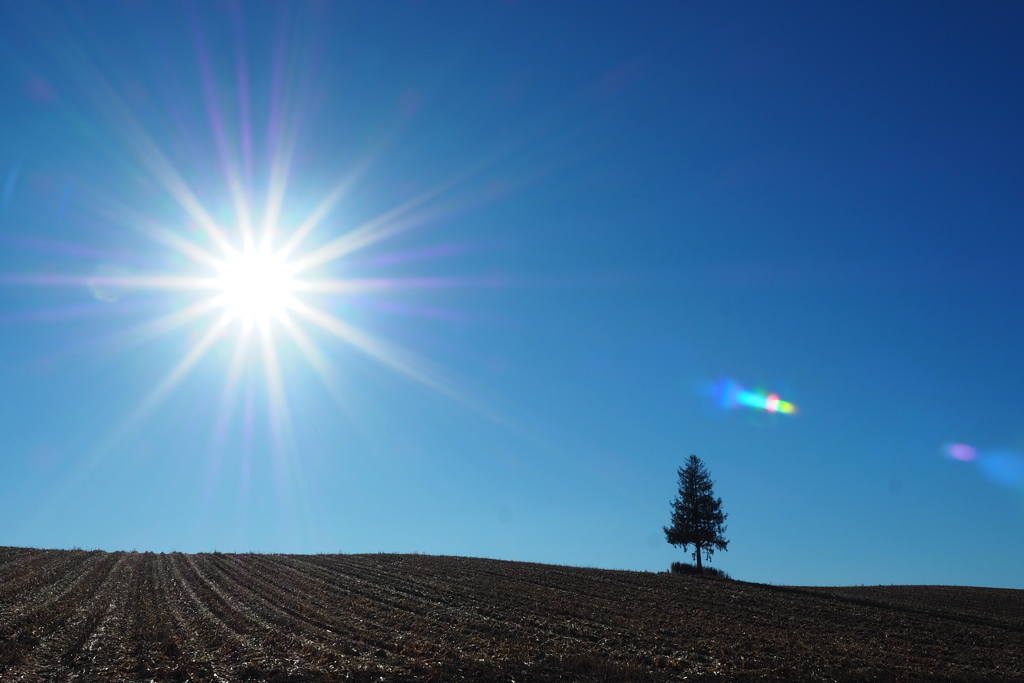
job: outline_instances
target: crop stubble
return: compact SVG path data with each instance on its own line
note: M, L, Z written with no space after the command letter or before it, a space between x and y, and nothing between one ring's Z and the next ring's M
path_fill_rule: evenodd
M413 555L273 555L113 553L0 548L0 681L181 681L504 680L508 681L717 679L722 680L1024 680L1024 591L932 586L793 588L660 574L578 568L466 558Z

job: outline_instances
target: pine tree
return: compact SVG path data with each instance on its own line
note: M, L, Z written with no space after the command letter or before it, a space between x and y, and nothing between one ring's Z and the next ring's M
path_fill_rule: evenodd
M726 551L728 542L723 536L727 528L724 523L728 515L721 511L721 498L714 498L712 481L702 461L695 455L690 455L685 466L678 469L679 483L678 495L672 502L672 527L663 527L669 544L686 549L692 544L695 548L694 554L698 571L702 573L701 550L705 552L709 562L716 549Z

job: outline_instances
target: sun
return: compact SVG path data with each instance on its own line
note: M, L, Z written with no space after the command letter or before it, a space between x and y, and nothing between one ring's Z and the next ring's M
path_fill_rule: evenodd
M232 255L218 264L219 277L212 283L217 292L216 303L225 307L229 318L238 319L247 324L264 324L273 319L282 319L293 300L293 294L298 284L293 278L294 272L280 255L276 255L268 249L251 248Z

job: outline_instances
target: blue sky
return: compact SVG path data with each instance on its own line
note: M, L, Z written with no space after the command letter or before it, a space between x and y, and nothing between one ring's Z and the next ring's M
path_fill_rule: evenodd
M692 452L704 459L728 514L730 549L712 561L739 579L794 584L926 583L1024 587L1024 386L1021 253L1024 210L1024 10L1014 3L664 4L532 3L125 3L103 5L3 3L0 19L0 544L168 551L420 552L657 571L688 555L663 541L679 467ZM278 262L288 293L268 310L242 307L231 274L257 251ZM726 380L794 402L796 415L721 406L707 387ZM973 461L948 457L953 442L977 449Z

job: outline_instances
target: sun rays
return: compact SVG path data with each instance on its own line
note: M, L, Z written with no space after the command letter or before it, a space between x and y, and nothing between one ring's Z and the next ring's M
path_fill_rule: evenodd
M87 289L98 302L112 305L131 297L171 297L175 304L131 328L116 330L120 343L136 347L182 331L191 332L189 344L110 432L101 451L140 427L218 347L233 345L223 372L223 387L214 432L227 430L244 374L258 367L269 405L268 426L279 446L287 442L289 365L301 358L336 392L331 349L322 346L325 338L359 350L366 358L452 398L460 396L457 386L432 364L338 315L336 303L363 293L472 285L472 278L400 278L381 276L344 277L342 265L351 255L450 214L472 201L438 203L479 170L457 175L418 193L362 223L343 227L337 211L372 167L380 145L369 143L369 152L353 159L317 201L303 200L304 216L292 201L300 168L294 157L301 131L295 115L302 102L285 106L281 89L304 90L295 84L274 83L267 113L266 150L258 155L252 145L254 115L247 110L234 113L246 126L233 127L229 110L218 98L208 60L200 68L209 131L178 129L181 139L213 136L212 154L191 172L133 110L117 87L68 36L51 36L55 58L120 141L121 166L134 168L152 190L140 196L106 190L101 183L84 184L90 191L89 214L100 223L128 234L152 266L107 264L87 272L0 273L0 284L25 287ZM251 106L255 99L248 92L239 105ZM275 74L287 72L275 62ZM287 59L280 50L274 60Z
M387 119L387 101L373 126L355 130L350 139L321 142L313 108L314 71L296 67L308 59L309 42L276 37L269 72L219 50L199 50L198 73L153 62L148 96L156 107L140 107L120 68L98 60L57 23L36 35L78 96L74 113L104 142L94 175L81 178L60 238L74 243L81 254L41 266L0 274L0 286L54 290L88 300L93 321L83 346L118 367L101 370L117 377L118 408L105 414L78 462L53 493L54 507L105 469L139 465L154 439L170 439L160 447L175 461L196 457L205 461L207 491L223 491L235 481L246 500L250 480L273 486L284 524L299 531L311 516L288 521L312 494L304 475L326 452L360 452L366 444L343 442L370 437L379 415L404 399L403 383L533 443L539 440L493 406L487 390L411 343L429 325L464 322L471 317L436 304L438 290L492 288L520 282L492 272L461 272L445 259L492 245L452 220L503 198L494 188L499 172L502 189L517 186L502 164L514 164L526 143L515 139L473 158L402 167L405 118ZM426 228L448 232L447 222L457 234L432 241ZM188 97L189 78L202 96ZM312 415L331 424L321 430Z
M322 301L388 289L419 289L465 285L473 280L452 278L340 278L332 267L353 253L418 225L409 212L417 199L304 252L303 245L330 212L322 203L294 231L266 230L255 247L251 230L230 231L217 225L214 233L225 237L205 247L162 226L149 224L146 231L161 246L174 251L188 263L187 273L92 277L89 284L94 287L159 290L187 297L192 303L145 325L150 339L188 325L205 330L127 419L124 428L132 428L171 394L211 350L223 343L233 344L232 361L225 371L218 430L230 416L248 348L256 351L270 407L269 425L276 441L289 429L287 362L281 354L283 344L297 351L328 387L332 386L330 355L308 331L317 330L413 381L462 403L468 403L457 387L441 370L412 352L348 321L321 305ZM75 284L78 280L74 277L51 277L48 284ZM272 240L275 234L285 245L275 250ZM337 201L337 192L326 201Z

